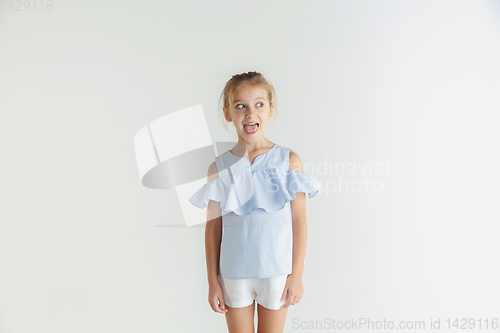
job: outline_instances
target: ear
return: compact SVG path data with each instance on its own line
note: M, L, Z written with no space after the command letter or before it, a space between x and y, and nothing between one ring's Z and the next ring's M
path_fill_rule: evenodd
M270 108L270 117L272 117L273 113L273 111L274 103L271 103Z
M232 122L231 116L230 115L226 108L224 106L223 111L225 119L229 122Z

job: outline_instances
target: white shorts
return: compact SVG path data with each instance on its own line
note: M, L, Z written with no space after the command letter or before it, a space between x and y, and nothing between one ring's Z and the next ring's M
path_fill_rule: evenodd
M287 294L285 301L281 301L281 299L285 286L288 275L268 278L244 279L227 279L218 275L219 284L220 284L223 291L224 301L227 306L235 308L239 308L251 305L255 299L258 304L259 304L268 309L279 310L284 303L289 299Z

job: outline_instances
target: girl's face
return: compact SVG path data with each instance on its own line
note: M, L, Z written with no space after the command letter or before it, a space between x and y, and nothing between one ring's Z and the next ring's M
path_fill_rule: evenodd
M268 120L272 115L273 111L273 105L269 103L267 91L259 87L252 87L247 85L242 87L239 91L232 96L232 100L228 111L225 107L224 110L225 117L228 122L233 122L239 136L244 140L248 142L256 142L264 138L265 127ZM254 125L246 125L244 124L257 123Z

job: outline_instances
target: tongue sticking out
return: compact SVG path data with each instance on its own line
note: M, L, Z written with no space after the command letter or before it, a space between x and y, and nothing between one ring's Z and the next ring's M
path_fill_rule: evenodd
M252 133L257 131L258 127L258 125L244 125L245 131L248 133Z

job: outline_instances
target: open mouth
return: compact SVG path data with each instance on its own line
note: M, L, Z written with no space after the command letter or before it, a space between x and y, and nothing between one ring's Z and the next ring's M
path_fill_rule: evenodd
M248 123L243 125L244 129L247 134L254 134L258 131L259 125L258 123Z

